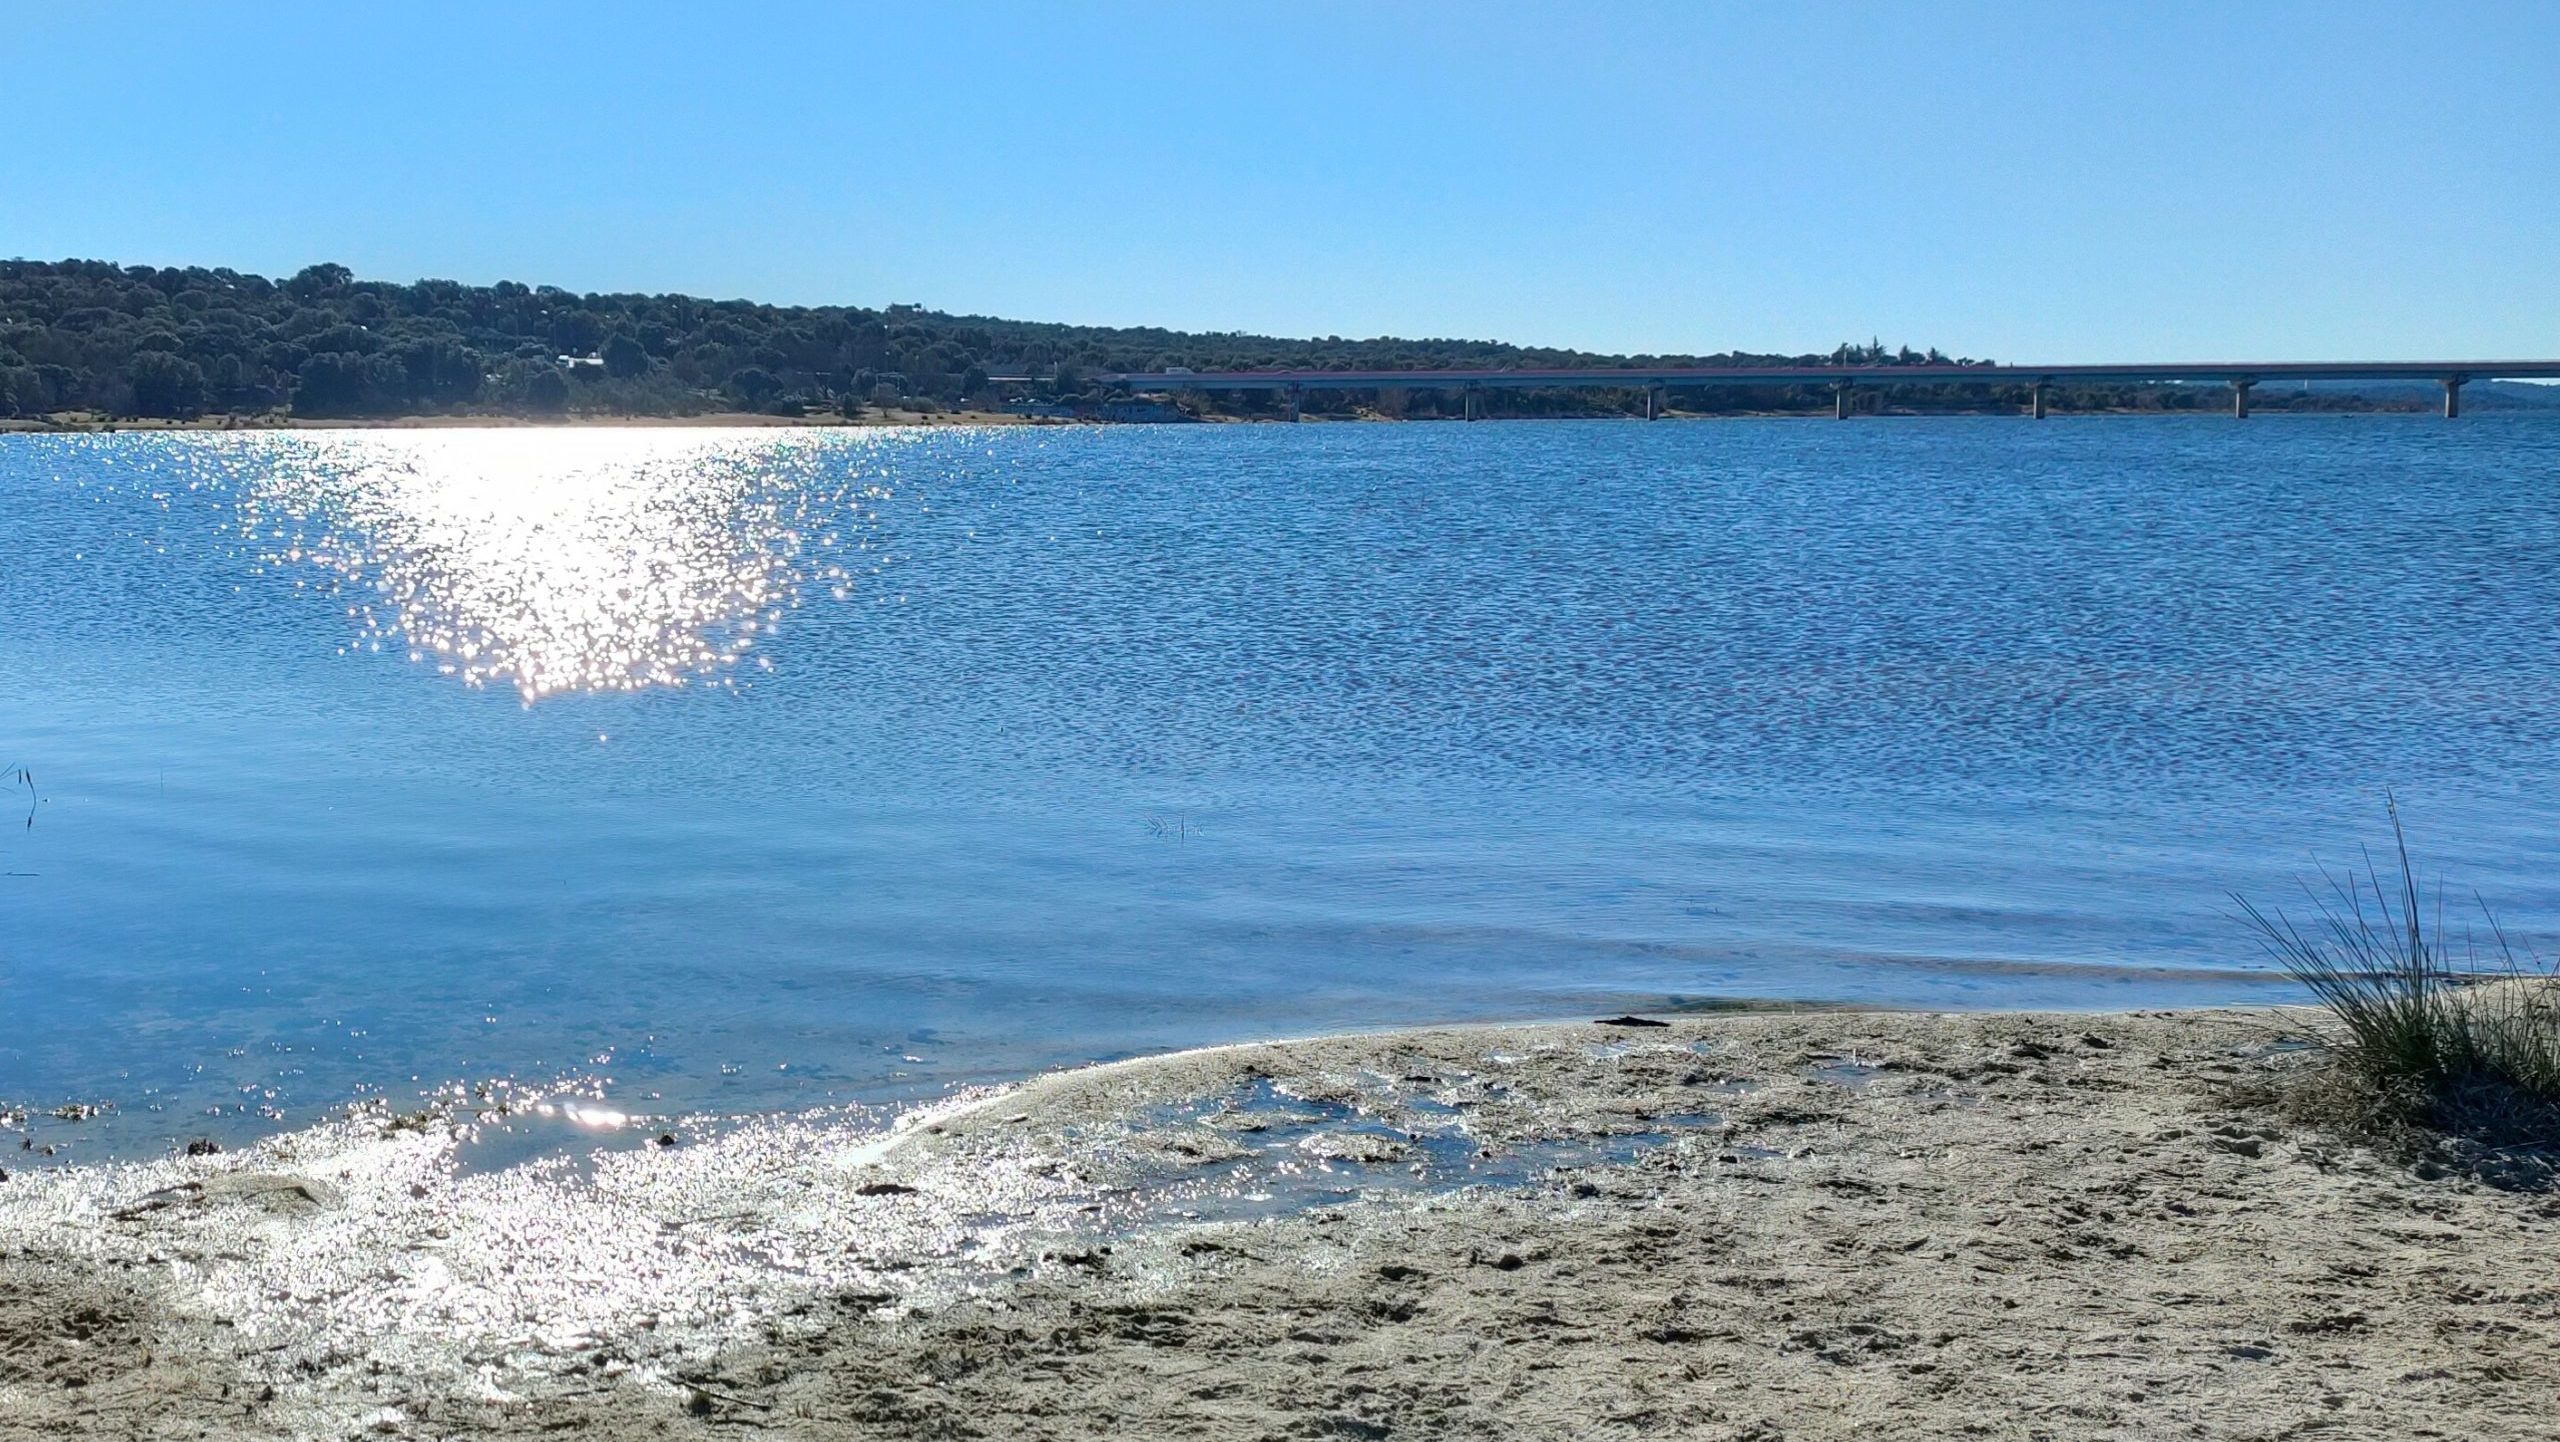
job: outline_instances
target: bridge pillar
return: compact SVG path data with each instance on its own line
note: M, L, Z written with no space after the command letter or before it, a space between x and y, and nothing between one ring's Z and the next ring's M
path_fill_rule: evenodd
M1645 418L1649 421L1659 418L1661 391L1659 387L1648 387L1646 393Z
M1835 419L1845 420L1850 416L1852 408L1852 387L1844 382L1832 386L1835 402Z
M1479 419L1479 404L1478 387L1470 385L1462 389L1464 419L1471 422Z
M2459 392L2467 378L2458 376L2451 376L2443 379L2441 383L2443 390L2443 416L2449 420L2458 418L2460 414Z
M1288 422L1295 423L1300 421L1303 395L1302 387L1292 386L1286 391L1288 416Z
M2249 398L2254 382L2246 379L2235 379L2230 382L2233 396L2232 405L2232 413L2235 419L2246 419L2249 415Z
M2046 419L2047 413L2046 384L2040 381L2030 384L2030 405L2032 418L2038 420Z

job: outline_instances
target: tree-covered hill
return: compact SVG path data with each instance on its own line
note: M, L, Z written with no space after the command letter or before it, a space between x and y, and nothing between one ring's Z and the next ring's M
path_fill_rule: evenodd
M362 281L340 264L315 264L282 281L231 270L0 260L0 418L82 413L112 417L497 415L859 412L865 406L947 407L1012 399L1098 401L1083 377L1102 371L1292 367L1388 369L1565 365L1944 362L1938 353L1846 345L1828 356L1718 355L1624 357L1469 340L1307 339L1049 324L945 314L916 307L786 307L676 295L580 294L545 285ZM1578 414L1641 407L1640 393L1508 393L1501 404L1514 413ZM1455 397L1391 393L1310 397L1310 407L1430 415L1453 407ZM1826 395L1775 388L1707 394L1701 404L1748 410L1830 404ZM2150 386L2083 400L2152 406L2220 404L2219 398ZM1922 384L1899 389L1903 403L1973 408L2000 398ZM1268 394L1185 397L1186 406L1254 413L1276 404Z

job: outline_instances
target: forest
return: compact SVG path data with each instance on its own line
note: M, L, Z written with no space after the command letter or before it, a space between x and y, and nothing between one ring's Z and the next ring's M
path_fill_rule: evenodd
M1970 387L1928 385L1926 366L1972 360L1872 342L1817 355L1716 354L1621 356L1475 340L1266 336L1040 323L944 313L915 305L794 307L676 295L578 293L548 285L360 280L344 264L313 264L282 280L226 269L0 260L0 419L386 418L416 416L690 416L744 412L789 416L1037 405L1068 414L1107 414L1093 374L1167 369L1544 367L1859 363L1912 365L1912 386L1879 388L1873 400L1894 408L1963 410L2013 406L2018 398ZM1420 390L1310 394L1309 412L1419 417L1457 413L1459 397ZM1503 392L1499 414L1594 415L1642 411L1641 390ZM2077 389L2057 396L2063 406L2150 409L2221 407L2224 397L2200 388L2128 385ZM1681 394L1680 409L1746 411L1829 408L1821 387L1772 387ZM1286 402L1268 393L1186 393L1175 398L1181 414L1269 415ZM2362 404L2346 396L2263 396L2261 406Z

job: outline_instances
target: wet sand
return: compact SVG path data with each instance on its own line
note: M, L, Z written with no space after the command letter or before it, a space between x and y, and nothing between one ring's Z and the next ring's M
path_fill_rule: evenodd
M2079 1016L1802 1013L1406 1032L1205 1051L1064 1073L909 1114L671 1126L673 1143L473 1172L470 1109L352 1119L230 1155L17 1175L0 1186L0 1436L1596 1437L2546 1437L2560 1396L2560 1199L2414 1169L2280 1119L2265 1095L2306 1066L2307 1013L2254 1011Z

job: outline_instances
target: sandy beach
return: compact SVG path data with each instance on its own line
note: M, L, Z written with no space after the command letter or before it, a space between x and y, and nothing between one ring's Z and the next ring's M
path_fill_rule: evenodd
M884 1437L2544 1437L2560 1387L2560 1294L2549 1265L2560 1202L2385 1157L2290 1122L2268 1099L2310 1065L2307 1012L2098 1015L1789 1013L1406 1032L1216 1049L1061 1073L906 1114L682 1125L590 1158L475 1170L472 1102L402 1117L377 1112L226 1155L15 1175L0 1187L0 1435L179 1437L879 1436Z

